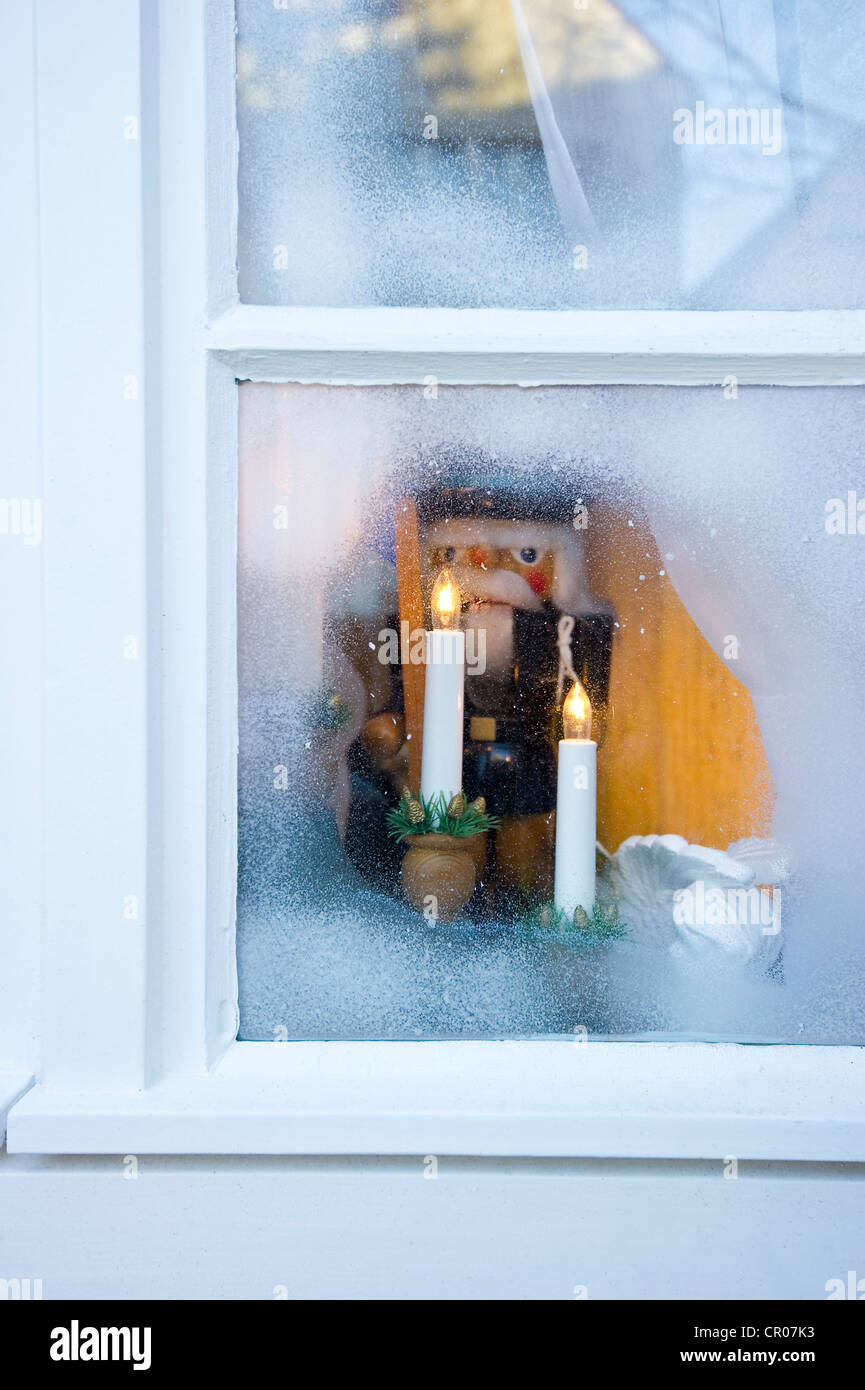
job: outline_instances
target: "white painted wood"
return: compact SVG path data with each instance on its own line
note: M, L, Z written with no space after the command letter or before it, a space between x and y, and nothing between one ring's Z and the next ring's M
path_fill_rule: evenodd
M233 100L233 18L231 7L217 3L177 5L170 0L160 10L162 289L162 597L163 813L162 908L164 931L162 1010L151 1009L148 1026L161 1037L163 1065L168 1072L199 1073L232 1042L236 1032L237 999L234 918L236 871L236 543L237 389L232 371L201 351L201 327L209 307L224 301L235 282L232 199L236 181ZM215 113L210 131L204 119L208 104ZM208 198L208 176L215 186Z
M459 310L404 308L291 308L241 305L212 321L204 341L241 379L349 384L421 383L431 374L444 384L644 384L699 385L720 384L730 374L741 384L846 385L865 383L865 311L760 312Z
M408 1159L224 1159L137 1157L137 1171L123 1151L112 1157L52 1159L0 1156L0 1209L15 1216L0 1223L0 1272L4 1277L41 1278L43 1299L288 1299L575 1300L578 1285L587 1299L754 1299L748 1323L808 1322L804 1309L781 1317L768 1299L824 1300L828 1281L856 1269L861 1279L865 1180L861 1166L740 1163L737 1179L725 1178L721 1160L697 1163L439 1159L435 1171L422 1152Z
M773 1047L646 1042L590 1042L548 1040L436 1043L235 1044L216 1073L204 1078L167 1080L142 1095L50 1091L37 1086L11 1111L7 1144L11 1152L340 1154L452 1154L498 1156L743 1158L865 1161L865 1054L857 1048Z
M58 1085L143 1086L152 1067L145 1035L144 997L149 953L156 952L158 923L149 917L148 837L158 832L150 798L147 732L149 709L148 510L147 462L158 476L158 453L147 458L146 393L157 388L145 330L145 283L148 270L142 242L147 216L141 197L147 145L155 135L141 103L142 34L135 0L106 5L100 0L37 0L37 68L44 392L45 514L44 566L45 790L46 923L43 1075Z
M47 544L34 558L46 561L49 678L44 783L49 802L46 1073L55 1090L35 1089L13 1108L13 1143L39 1151L105 1148L112 1157L63 1159L0 1154L0 1278L41 1279L44 1298L574 1299L700 1298L823 1299L828 1279L861 1275L865 1173L853 1164L748 1161L747 1154L862 1157L862 1053L852 1049L737 1048L593 1043L234 1045L215 1074L203 1073L231 1037L233 1013L235 373L262 348L240 342L237 359L206 364L204 316L232 304L232 132L224 133L230 94L230 4L165 0L160 9L162 84L160 186L146 140L131 185L110 134L117 104L152 59L155 34L145 26L138 54L129 0L40 3L46 347ZM0 1077L0 1119L28 1086L39 1055L39 821L38 576L30 556L7 548L0 542L9 679L0 684L5 755L0 1056L17 1069ZM4 225L9 364L3 375L4 496L38 494L40 405L32 259L38 254L27 0L5 14L0 104L11 112L4 188L16 213ZM414 361L384 320L368 349L346 348L307 321L296 351L277 344L273 370L325 379L416 380L430 371L429 323L419 324ZM436 339L440 379L599 379L640 379L663 362L580 358L471 340L466 353ZM126 690L105 655L119 615L144 613L146 580L150 612L166 614L149 656L164 646L160 691L136 671ZM143 867L162 894L160 954L115 936L116 879ZM754 370L798 381L859 380L852 337L775 363L767 352ZM146 341L141 417L133 428L112 395L117 373ZM704 1160L449 1157L449 1149L478 1153L710 1153ZM155 350L152 315L155 266L140 244L162 208L162 363ZM145 1024L171 1078L141 1094ZM292 1152L332 1147L334 1159L194 1157L205 1150ZM704 353L694 368L674 354L664 367L698 381L722 368ZM142 530L145 501L164 563L160 590ZM205 162L205 78L222 108ZM396 1157L345 1158L340 1151L379 1149ZM148 1157L148 1150L177 1147L189 1158ZM145 723L164 732L145 752ZM144 823L158 857L146 865ZM205 208L204 163L215 192ZM738 1150L738 1180L724 1176Z
M275 380L389 382L597 382L714 383L733 373L744 383L832 384L865 382L865 314L556 314L502 311L269 309L235 305L235 161L231 8L217 0L164 3L37 0L46 458L46 662L47 913L45 1059L39 1085L12 1109L9 1138L18 1151L330 1152L716 1156L738 1144L741 1156L846 1159L863 1157L862 1053L854 1049L709 1047L689 1044L527 1042L414 1044L232 1044L236 1014L234 947L236 376ZM138 661L123 661L123 638L141 637ZM139 115L138 140L123 140L125 117ZM138 400L123 397L126 377L138 377ZM131 896L139 899L138 923L122 915Z
M3 748L0 805L0 882L3 888L0 927L0 1065L29 1071L36 1065L39 1053L42 930L41 575L43 548L38 532L44 524L41 445L41 349L39 331L39 234L36 138L34 5L24 0L3 15L3 41L0 45L0 176L8 212L3 221L3 254L0 271L4 331L0 343L0 460L0 629L3 633L4 675L0 683L0 726Z
M17 1100L34 1084L34 1077L27 1073L5 1073L0 1073L0 1148L5 1136L8 1113Z
M176 172L182 169L191 183L191 210L195 218L205 217L206 245L204 269L207 279L207 308L210 318L237 306L238 143L236 113L235 6L223 0L189 0L180 8L174 0L160 0L161 87L168 102L182 101L189 128L182 132L168 122L164 126L163 161ZM171 220L166 227L174 238L183 224L183 201L172 201L166 209ZM187 64L191 64L195 77L191 86L187 85Z
M497 311L272 309L234 304L235 144L226 135L234 51L218 6L199 0L182 8L164 3L161 14L163 281L163 447L165 452L164 707L166 714L164 762L166 968L162 1030L167 1081L139 1100L81 1095L67 1105L41 1090L16 1119L16 1144L116 1146L135 1134L143 1147L291 1152L322 1146L399 1152L420 1137L415 1096L429 1092L429 1122L448 1143L524 1153L531 1141L581 1153L580 1143L642 1148L654 1142L675 1152L716 1142L734 1089L699 1109L700 1075L721 1051L677 1043L667 1076L655 1062L653 1045L592 1044L592 1057L610 1056L596 1100L616 1096L614 1113L605 1112L589 1138L587 1092L569 1102L572 1055L559 1044L292 1044L278 1051L265 1044L230 1045L234 1019L234 908L235 676L234 664L235 376L277 380L401 382L438 374L442 381L718 381L735 371L743 382L865 381L865 314L556 314ZM752 1096L754 1108L740 1122L756 1153L796 1143L797 1121L821 1112L825 1071L841 1065L842 1049L779 1049L766 1064L767 1049L736 1049L738 1089ZM859 1117L845 1096L830 1124L816 1121L805 1142L847 1155L859 1142ZM774 1096L752 1084L769 1067L779 1083L796 1077L792 1119L775 1121ZM513 1086L513 1048L530 1061L536 1085ZM640 1120L648 1093L656 1109L644 1139ZM465 1093L459 1115L452 1116L452 1088L459 1077ZM547 1136L537 1097L545 1094L551 1111ZM692 1103L704 1128L691 1133L686 1116ZM227 1047L217 1075L199 1075ZM402 1091L388 1088L402 1068Z

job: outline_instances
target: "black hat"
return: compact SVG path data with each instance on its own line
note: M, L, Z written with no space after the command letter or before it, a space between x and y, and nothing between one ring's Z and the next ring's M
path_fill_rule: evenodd
M426 489L417 498L418 514L423 523L469 517L476 518L486 517L497 520L532 520L555 523L568 523L572 519L575 504L584 502L585 498L577 492L545 492L536 486L526 492L515 490L513 473L509 473L501 486L453 486L447 485Z

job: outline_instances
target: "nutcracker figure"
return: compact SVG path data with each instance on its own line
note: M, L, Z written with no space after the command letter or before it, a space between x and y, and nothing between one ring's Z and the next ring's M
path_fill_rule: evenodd
M495 834L493 884L506 893L516 888L549 893L552 881L557 744L562 693L575 672L586 687L601 727L608 693L613 618L609 607L589 594L582 540L588 513L582 500L526 496L491 487L454 487L429 492L417 500L424 583L446 564L459 585L463 606L462 622L469 654L465 692L464 790L468 798L483 797L500 824Z
M496 909L516 890L550 894L552 886L557 743L563 690L577 674L590 696L598 730L602 731L608 693L613 616L609 606L589 593L583 543L588 514L583 498L528 497L502 486L446 486L421 492L408 506L415 531L416 573L412 579L411 545L399 576L400 612L384 619L411 634L428 621L428 597L437 575L446 567L458 584L462 606L460 625L466 633L466 660L463 789L468 799L485 798L487 811L498 819L486 882L488 903ZM358 834L349 834L347 848L364 841L363 859L378 864L382 878L393 871L391 852L369 850L373 823L387 802L386 784L397 790L415 775L423 732L417 721L423 698L403 641L403 661L391 667L391 699L366 724L355 751L354 766L365 791L355 809ZM398 541L396 555L398 572L402 563Z

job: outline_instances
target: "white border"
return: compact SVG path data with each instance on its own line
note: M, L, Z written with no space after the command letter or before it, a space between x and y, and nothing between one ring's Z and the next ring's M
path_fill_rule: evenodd
M113 1086L141 1086L157 1074L159 1035L147 1025L158 996L158 938L154 907L154 865L148 850L158 835L155 744L148 736L160 720L152 678L157 653L152 616L158 609L158 557L152 553L153 481L159 478L159 457L151 429L158 388L157 337L146 329L146 303L154 269L144 243L156 196L152 123L145 122L141 78L147 44L148 5L141 26L135 5L66 4L40 0L36 8L36 48L43 387L44 542L43 549L45 880L46 931L42 1074L65 1086L78 1086L96 1074Z
M43 323L47 498L67 527L46 537L46 626L53 684L48 689L45 1054L38 1084L9 1113L9 1150L38 1152L433 1153L760 1157L838 1160L863 1159L863 1049L617 1042L574 1044L553 1040L427 1043L237 1044L233 921L236 781L235 602L236 377L325 382L477 381L524 384L612 381L700 385L724 379L782 384L850 384L863 382L863 314L473 314L453 311L258 309L236 305L233 17L225 0L115 1L37 0L40 189L43 205ZM139 628L150 643L150 660L117 667L117 640ZM117 911L124 895L139 890L148 912L133 933ZM118 375L141 375L140 410L118 397ZM141 143L120 142L123 118L139 110ZM161 286L161 322L149 317L155 285Z
M740 385L852 385L865 383L865 311L758 312L457 310L392 308L320 309L239 305L213 320L204 338L205 345L241 379L342 384L422 384L430 374L443 384L504 384L526 386L584 384L720 385L732 374Z
M3 794L0 800L0 880L3 886L3 908L0 918L0 1064L7 1073L30 1072L36 1064L40 1049L43 904L42 863L43 820L42 755L42 545L20 535L0 535L0 629L3 633L5 677L0 683L0 727L3 731ZM2 492L5 499L23 499L44 510L42 459L39 205L36 150L37 98L35 64L35 28L32 0L5 9L0 57L0 123L6 133L0 141L4 197L11 214L3 220L2 300L4 333L0 347L0 419L2 426Z
M489 1042L236 1044L210 1077L167 1079L143 1094L29 1092L11 1114L9 1151L68 1152L333 1154L725 1158L857 1161L865 1156L865 1093L860 1049L756 1046L538 1040Z

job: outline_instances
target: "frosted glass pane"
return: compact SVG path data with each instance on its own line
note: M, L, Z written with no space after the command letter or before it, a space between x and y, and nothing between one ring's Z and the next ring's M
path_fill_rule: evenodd
M862 1043L865 1031L861 790L865 777L861 719L865 499L855 491L865 403L860 389L480 388L335 388L248 384L240 386L238 955L242 1038L348 1038L490 1037L574 1033ZM413 580L405 539L415 530L421 594L444 566L460 591L460 631L474 640L475 668L464 680L463 781L467 797L482 793L499 824L484 843L472 841L474 888L450 922L407 900L400 874L409 842L389 839L387 816L411 778L411 656L398 639ZM598 810L598 907L617 905L624 935L589 934L551 910L562 616L573 620L568 650L593 705Z
M855 307L863 304L865 176L861 162L865 12L854 0L693 0L677 6L653 0L593 0L582 6L570 0L364 0L237 0L237 99L239 134L239 273L241 299L264 304L756 308Z

